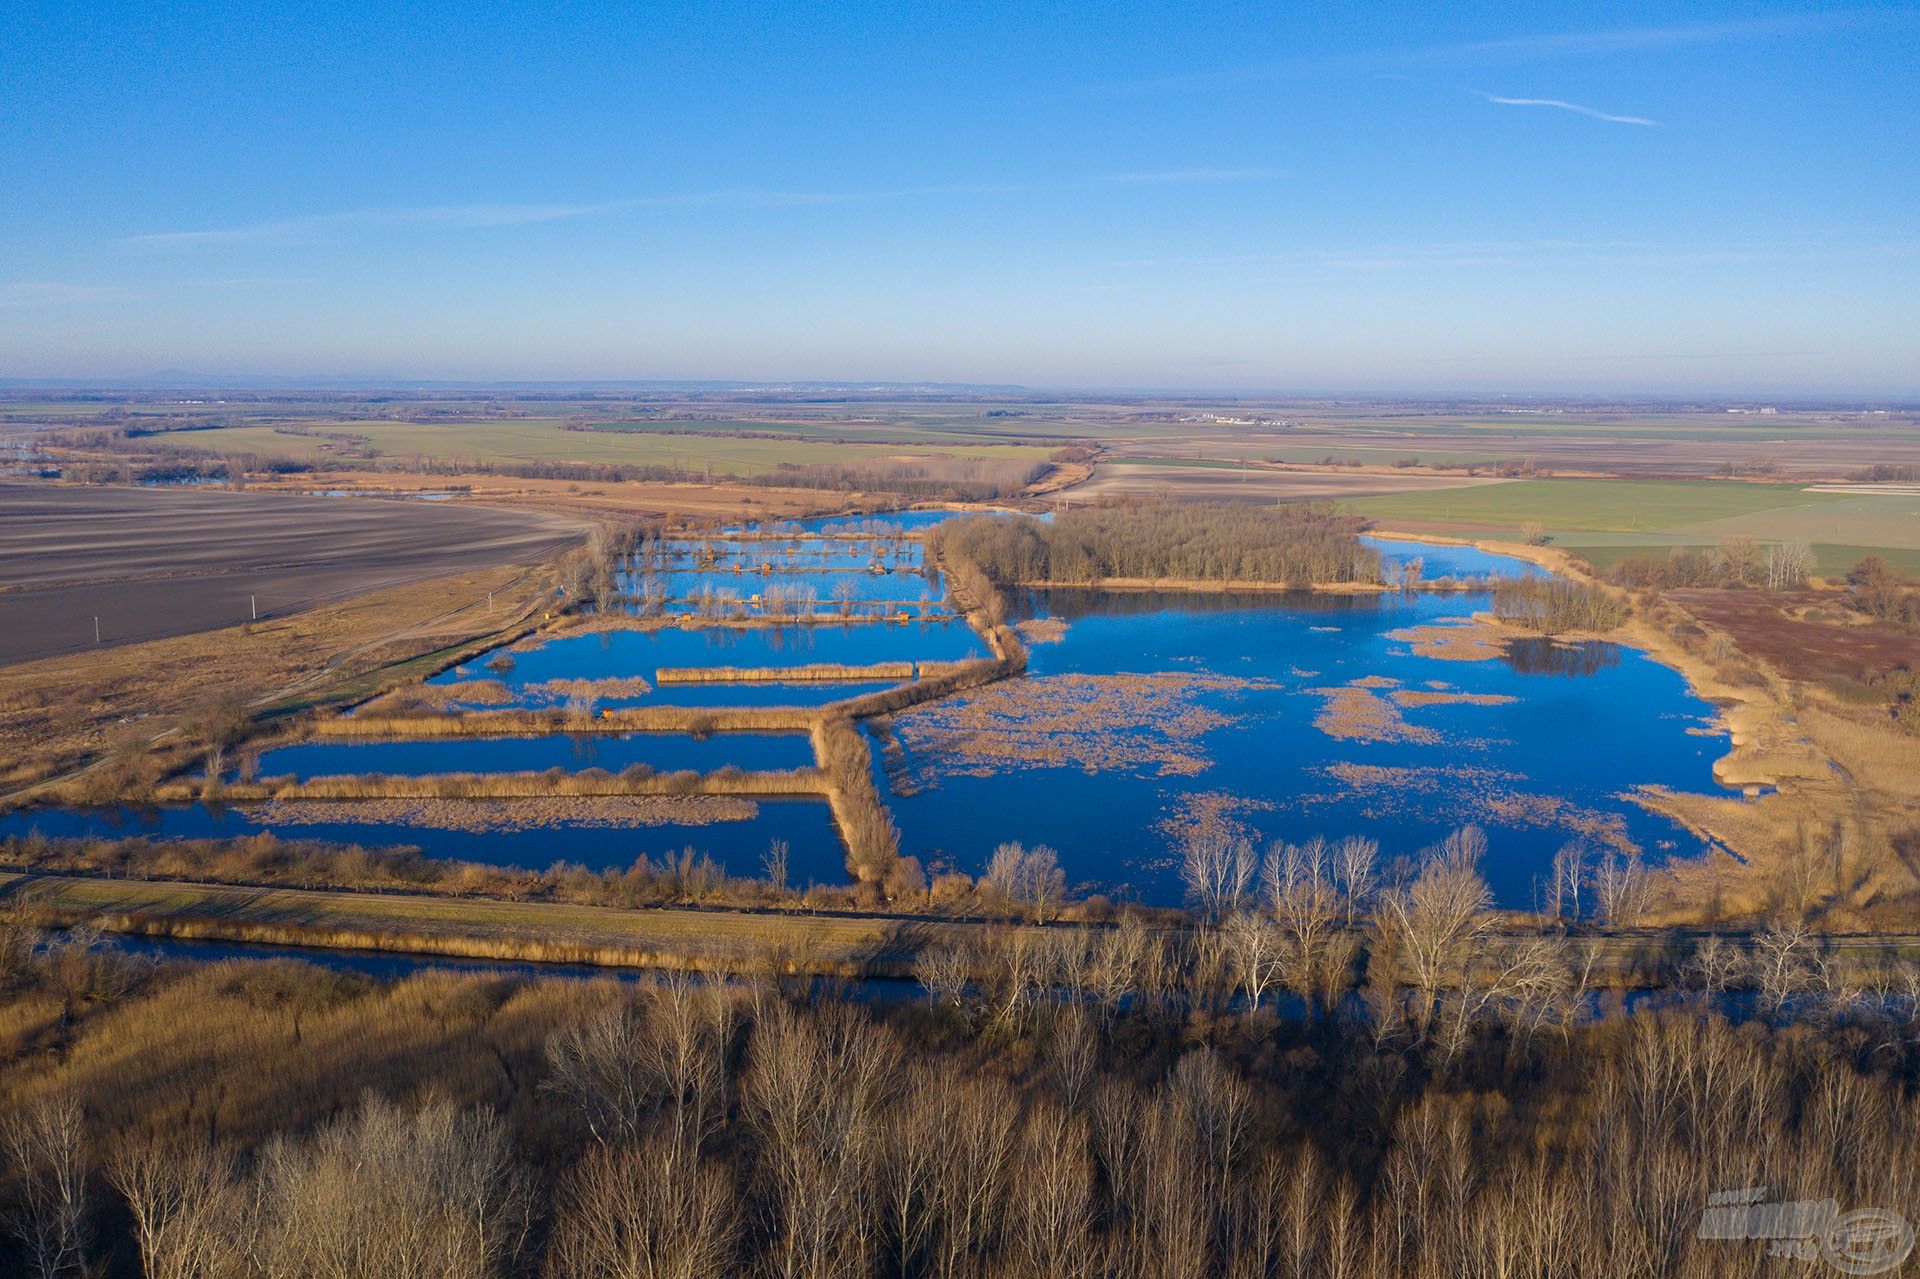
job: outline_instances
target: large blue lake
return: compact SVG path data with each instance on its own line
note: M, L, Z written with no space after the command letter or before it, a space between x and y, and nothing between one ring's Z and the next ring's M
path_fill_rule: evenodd
M1050 844L1082 888L1162 904L1182 896L1172 837L1195 821L1222 821L1257 840L1371 835L1387 856L1410 854L1467 821L1487 827L1493 846L1485 871L1503 906L1530 906L1555 849L1580 839L1597 853L1638 848L1652 860L1701 851L1699 839L1623 797L1641 783L1713 790L1712 763L1729 748L1712 708L1691 694L1679 674L1634 650L1608 644L1459 644L1486 594L1211 596L1058 591L1030 593L1020 611L1066 624L1060 640L1033 644L1029 678L907 713L875 726L881 773L909 854L976 872L1001 841ZM1501 558L1467 548L1418 547L1430 577L1483 573Z

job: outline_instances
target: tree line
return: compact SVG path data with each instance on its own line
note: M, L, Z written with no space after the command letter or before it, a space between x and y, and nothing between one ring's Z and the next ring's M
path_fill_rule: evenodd
M1058 514L1050 521L1018 516L983 516L945 522L935 533L944 558L971 563L993 581L1005 585L1032 582L1089 584L1112 578L1274 583L1302 586L1382 582L1381 556L1358 538L1365 522L1322 503L1254 504L1151 502L1078 507Z
M1701 1220L1716 1193L1764 1186L1766 1197L1906 1212L1920 1189L1920 1029L1912 981L1744 1008L1722 998L1712 962L1668 999L1541 1021L1519 1004L1441 987L1403 1001L1421 1033L1359 1001L1282 1019L1267 998L1231 1003L1207 996L1206 963L1122 934L1076 979L1043 969L1010 940L985 974L914 1000L871 1002L791 980L614 982L428 972L385 982L285 962L141 965L82 935L44 936L0 918L0 1008L11 1036L0 1069L0 1208L6 1273L222 1279L328 1276L762 1276L1261 1277L1749 1275L1766 1263L1767 1240L1702 1237ZM1474 946L1473 935L1429 928L1470 905L1469 842L1444 854L1455 878L1407 898L1409 974ZM1282 853L1276 888L1313 900L1316 852Z

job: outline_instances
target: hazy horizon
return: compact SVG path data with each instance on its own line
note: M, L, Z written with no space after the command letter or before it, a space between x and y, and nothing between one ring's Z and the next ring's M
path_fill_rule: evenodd
M208 379L379 383L663 381L1013 384L1036 391L1195 395L1559 396L1867 401L1920 398L1919 11L1630 5L1512 12L1496 6L1278 14L1259 6L1219 11L1001 12L572 8L559 15L358 7L258 21L211 6L72 8L25 2L0 17L9 117L0 150L14 196L0 212L0 380L124 384L177 368Z

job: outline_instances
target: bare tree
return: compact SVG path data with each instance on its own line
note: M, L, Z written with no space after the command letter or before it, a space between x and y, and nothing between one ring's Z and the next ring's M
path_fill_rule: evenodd
M1342 922L1348 909L1338 881L1340 858L1324 839L1317 837L1302 844L1276 842L1269 850L1262 869L1262 887L1282 936L1281 979L1316 1007L1325 1010L1337 1002L1355 953L1355 941Z
M1575 840L1562 845L1554 855L1551 866L1550 913L1557 918L1569 918L1577 921L1581 916L1581 892L1588 874L1589 851L1583 841Z
M488 1112L461 1112L442 1100L410 1112L369 1096L354 1113L326 1125L304 1142L277 1136L261 1150L254 1194L256 1221L248 1233L257 1251L251 1262L267 1275L346 1279L377 1273L401 1279L447 1279L504 1274L522 1252L532 1223L532 1177L512 1159L504 1127Z
M1645 870L1637 855L1625 856L1614 854L1601 859L1592 867L1591 880L1596 907L1601 917L1609 926L1627 928L1638 926L1645 912L1649 893L1649 885Z
M1231 916L1221 932L1232 956L1235 984L1247 997L1250 1007L1259 1009L1267 991L1281 982L1284 976L1284 958L1282 933L1276 926L1256 913L1242 911Z
M89 1239L87 1227L87 1160L84 1119L77 1101L65 1094L45 1095L12 1107L0 1120L0 1145L19 1180L17 1200L5 1209L5 1225L21 1242L30 1273L40 1279L85 1273Z
M1188 895L1208 917L1217 920L1246 896L1255 870L1254 850L1250 842L1211 822L1203 822L1190 827L1181 838L1183 879Z
M1491 929L1491 894L1477 867L1486 849L1485 834L1471 825L1451 833L1441 845L1427 851L1414 879L1381 894L1374 916L1374 956L1403 971L1417 998L1413 1007L1414 1028L1423 1034L1431 1027L1443 990L1465 984L1467 969L1483 948ZM1370 964L1370 985L1376 970Z
M108 1179L127 1201L134 1225L134 1236L147 1279L216 1279L237 1273L239 1259L235 1236L244 1216L244 1201L236 1183L237 1165L231 1152L202 1143L148 1139L133 1141L116 1152L108 1164Z
M1347 927L1353 928L1358 914L1370 906L1377 885L1379 846L1376 840L1358 836L1346 836L1335 847L1333 863L1335 877L1345 901Z
M560 1205L545 1268L554 1279L699 1279L733 1272L741 1217L739 1197L723 1165L708 1160L695 1165L680 1158L667 1137L654 1137L637 1149L595 1151L567 1177L556 1200Z
M770 841L767 851L762 860L763 871L767 882L776 889L783 891L789 886L789 844L787 840L777 838Z
M1054 850L1044 845L1037 845L1030 850L1017 842L1005 842L996 847L982 880L1012 901L1029 905L1038 921L1044 923L1065 895L1065 877Z

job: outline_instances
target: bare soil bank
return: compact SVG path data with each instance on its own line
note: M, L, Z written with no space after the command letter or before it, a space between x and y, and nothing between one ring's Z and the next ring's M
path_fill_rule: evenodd
M250 620L256 600L261 618L287 615L330 600L443 575L540 560L584 534L585 525L569 517L464 504L288 496L229 491L0 483L0 664L92 648L96 616L103 646L197 633Z

